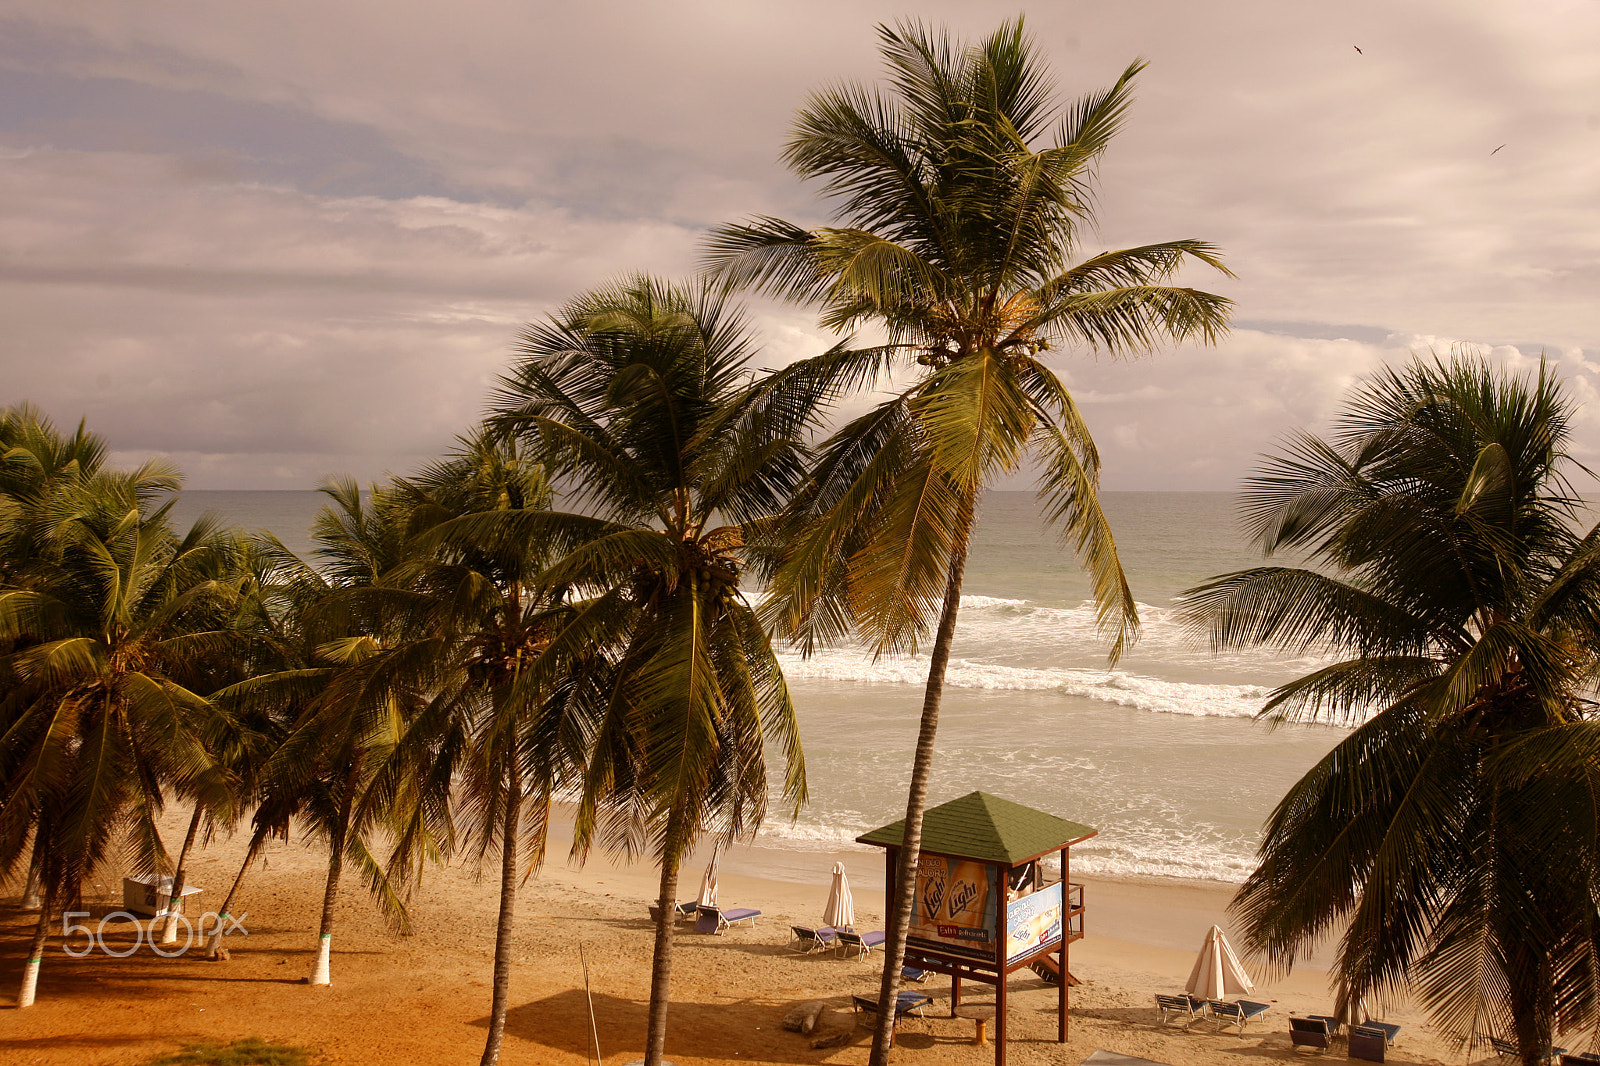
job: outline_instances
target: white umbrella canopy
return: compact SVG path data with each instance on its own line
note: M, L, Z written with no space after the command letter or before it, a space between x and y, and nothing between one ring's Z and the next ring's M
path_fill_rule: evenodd
M824 926L835 928L853 929L854 917L853 898L843 862L836 862L833 867L831 887L827 903L821 919Z
M717 887L716 868L723 843L719 840L715 844L713 854L704 874L700 894L697 901L700 908L717 908Z
M1190 995L1206 999L1228 1000L1254 991L1254 983L1242 966L1220 927L1214 924L1206 936L1185 988Z

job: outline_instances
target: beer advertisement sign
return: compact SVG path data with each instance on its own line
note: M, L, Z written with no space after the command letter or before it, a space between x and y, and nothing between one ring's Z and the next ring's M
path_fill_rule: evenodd
M1018 898L1008 903L1006 910L1006 958L1008 963L1046 947L1058 944L1062 938L1063 906L1062 884L1058 882L1044 889Z
M925 854L919 857L914 912L908 940L913 946L985 960L994 960L999 933L997 867L985 863Z

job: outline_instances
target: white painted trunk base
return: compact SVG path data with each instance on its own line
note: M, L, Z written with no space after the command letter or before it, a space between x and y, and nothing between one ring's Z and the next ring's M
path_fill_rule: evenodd
M19 1009L31 1006L35 1001L37 981L42 961L41 957L28 960L25 966L22 983L17 1003Z
M228 912L223 912L219 917L215 929L209 938L207 954L208 958L215 959L219 950L222 946L223 932L229 917Z
M310 985L331 985L330 968L331 934L324 934L320 938L317 960L310 979Z

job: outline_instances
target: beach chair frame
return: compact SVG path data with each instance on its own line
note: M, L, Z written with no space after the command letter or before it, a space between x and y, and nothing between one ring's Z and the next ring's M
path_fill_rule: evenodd
M901 1018L907 1016L922 1018L922 1009L933 1004L933 997L923 993L910 991L902 991L897 994L891 1031L891 1046ZM875 1018L878 1013L878 1002L875 996L852 995L852 1006L859 1025L861 1015L865 1014L870 1018Z
M1366 1025L1352 1025L1349 1032L1348 1043L1348 1058L1381 1063L1385 1061L1385 1053L1389 1042L1384 1029Z
M695 931L720 935L727 929L740 922L748 921L754 928L756 918L763 914L760 910L745 908L737 908L724 910L720 908L701 906L697 912Z
M1209 1011L1212 1017L1219 1020L1219 1029L1229 1024L1235 1024L1241 1035L1249 1022L1267 1013L1270 1009L1270 1004L1240 999L1236 1001L1207 1000Z
M1362 1022L1362 1026L1378 1030L1384 1033L1387 1046L1394 1046L1402 1027L1398 1024L1382 1022L1368 1018Z
M1206 1008L1206 1001L1192 997L1187 994L1167 995L1158 993L1155 997L1157 1005L1157 1018L1158 1024L1166 1025L1172 1018L1183 1018L1185 1028L1195 1020L1205 1016Z
M1290 1016L1289 1023L1292 1046L1301 1046L1327 1050L1331 1045L1331 1032L1327 1021L1320 1017L1296 1017Z
M845 957L853 948L857 958L866 958L871 952L873 948L883 943L886 938L882 930L862 934L849 930L837 930L836 956Z
M796 925L790 925L792 936L788 947L799 954L808 954L832 948L838 934L832 927L826 926L813 928Z

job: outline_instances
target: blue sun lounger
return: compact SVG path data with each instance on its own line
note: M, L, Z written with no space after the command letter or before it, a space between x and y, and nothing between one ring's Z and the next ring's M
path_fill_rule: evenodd
M852 931L839 930L836 954L842 956L853 949L860 958L869 954L873 948L884 943L887 935L882 931L875 931L864 934L859 934Z
M838 933L831 927L825 926L815 928L791 925L792 936L789 947L798 953L806 954L833 947Z
M694 929L696 933L720 934L733 924L743 921L749 921L754 927L756 917L761 915L761 910L746 908L724 909L702 906L698 910L698 915Z
M1208 1000L1210 1014L1219 1020L1219 1025L1236 1024L1241 1035L1247 1023L1270 1010L1270 1004L1240 999L1236 1001Z
M923 993L912 991L901 991L897 996L894 1013L894 1023L891 1029L891 1047L893 1043L894 1030L903 1016L908 1015L919 1017L921 1009L934 1003L932 997ZM859 1015L864 1014L874 1018L878 1012L878 1001L876 997L860 995L852 995L853 1010Z
M1158 1024L1164 1024L1174 1018L1183 1018L1185 1027L1197 1018L1203 1017L1206 1009L1206 1001L1184 993L1177 995L1156 994Z

